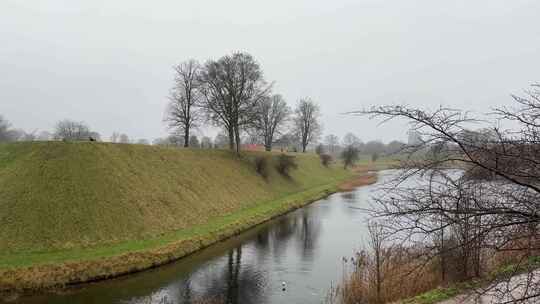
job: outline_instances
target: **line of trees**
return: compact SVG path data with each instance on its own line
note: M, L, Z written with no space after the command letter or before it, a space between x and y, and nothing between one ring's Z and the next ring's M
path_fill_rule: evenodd
M0 115L0 142L34 141L102 141L101 135L97 132L92 130L85 122L66 119L60 120L54 125L54 129L50 132L45 130L28 132L18 128L13 128L9 122ZM132 143L149 145L151 143L145 139L134 140L129 138L129 136L123 133L113 132L109 140L110 142L117 143Z
M386 144L378 140L374 140L364 143L359 137L350 132L345 135L341 141L340 141L339 137L333 134L329 134L323 138L323 142L317 145L316 150L317 154L329 154L334 156L340 154L345 150L353 148L360 154L370 155L373 156L398 154L406 148L407 144L398 140L394 140Z
M192 130L201 124L205 123L222 128L227 139L229 148L239 153L241 148L242 137L246 134L258 141L263 142L266 150L270 151L274 144L292 140L299 143L304 153L308 145L317 141L322 130L320 122L320 111L318 105L309 98L304 98L299 101L295 109L291 110L282 96L272 92L272 83L268 83L264 78L262 69L257 61L248 53L237 52L230 55L226 55L216 60L209 60L202 64L193 59L181 63L174 67L174 84L169 94L169 103L166 110L165 120L173 134L182 134L184 147L190 146L190 136Z
M31 132L27 132L21 129L12 128L10 123L0 115L0 142L31 141L38 141L61 140L69 141L76 140L90 140L90 139L98 141L100 140L100 134L91 130L86 123L66 119L59 121L55 124L54 132L43 131L39 132L35 131Z
M41 140L51 140L53 137L51 133L46 131L36 132L38 131L27 132L21 129L17 128L13 128L9 121L0 115L0 142L30 141Z
M24 130L12 128L10 123L0 116L0 142L13 141L46 141L50 140L83 141L93 140L100 141L108 141L114 143L131 143L149 145L180 146L196 148L230 148L230 137L224 132L218 133L214 139L204 135L199 137L192 132L200 123L205 121L205 113L197 102L192 100L199 100L196 90L188 93L191 89L185 89L180 93L179 88L188 86L190 80L186 80L171 90L170 102L167 108L167 121L171 129L170 135L164 138L156 138L151 142L145 139L137 139L131 138L126 134L115 131L108 139L104 139L99 133L92 130L85 122L66 119L57 122L52 132L46 131L25 132ZM319 121L320 115L318 106L308 98L302 99L298 102L296 111L292 111L282 96L278 94L270 94L261 98L255 105L253 119L246 126L240 141L247 144L264 144L264 149L268 151L277 146L283 150L306 151L307 145L315 143L320 136L321 129ZM325 137L324 142L315 147L315 151L319 154L328 154L335 157L343 155L343 151L353 146L359 154L390 154L399 151L405 144L397 141L393 141L386 145L379 141L370 141L364 144L355 134L347 133L341 142L337 136L331 134ZM194 72L184 72L188 70L198 71L197 64L192 60L175 67L176 72L191 79ZM183 76L175 78L175 82L180 81ZM182 95L191 95L183 99ZM237 140L233 136L233 144ZM196 85L190 84L192 88Z

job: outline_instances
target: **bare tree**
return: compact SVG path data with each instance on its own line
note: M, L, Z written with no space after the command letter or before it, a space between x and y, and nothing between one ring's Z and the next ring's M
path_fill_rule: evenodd
M78 122L66 119L61 121L56 124L55 129L54 138L60 140L88 140L91 135L91 132L88 126L83 122Z
M151 144L154 145L158 146L165 145L166 139L162 138L155 138L153 139Z
M339 146L339 137L333 134L330 134L326 136L324 140L325 143L328 148L328 152L332 154L333 154L337 153Z
M406 144L402 142L395 140L392 141L386 145L385 149L385 153L388 154L396 154L400 152L405 148Z
M254 110L259 101L266 95L270 89L270 85L266 84L263 77L262 71L259 65L251 55L246 53L233 53L232 55L228 55L221 58L217 61L208 61L205 65L200 77L201 85L201 92L204 97L203 107L206 111L208 118L216 124L222 126L226 130L229 137L229 145L232 150L236 146L236 153L240 152L241 137L240 136L243 128L252 122L255 114Z
M1 116L0 117L0 142L2 142L9 141L10 139L9 128L10 130L10 123Z
M110 138L110 142L115 143L117 143L118 142L120 137L120 133L116 132L113 132Z
M285 152L290 150L291 148L294 152L298 150L297 146L298 142L298 139L295 133L287 133L282 135L277 139L276 144L279 145L281 152Z
M12 129L10 123L0 115L0 142L4 142L24 140L28 140L32 139L33 141L33 133L27 133L20 129Z
M207 136L203 136L201 140L200 147L206 149L211 149L213 144L211 138Z
M222 133L218 133L215 138L214 140L214 144L215 148L224 148L226 147L228 143L228 136Z
M247 134L244 135L241 140L242 142L243 143L253 145L264 145L264 139L257 131L252 128L251 128L247 130Z
M47 131L41 131L37 136L37 140L42 141L48 141L52 139L53 139L53 134Z
M470 116L467 112L445 108L430 111L404 106L381 106L357 113L381 118L385 120L401 118L409 121L413 130L423 139L419 144L407 146L406 150L410 157L401 164L401 175L387 187L384 195L375 199L377 203L376 214L386 219L385 226L402 239L420 244L431 251L424 251L423 256L430 258L440 256L442 252L458 255L461 262L461 279L479 275L485 263L481 257L491 258L502 255L516 257L516 272L524 270L529 273L512 279L512 275L495 279L494 283L480 292L495 292L501 296L493 298L494 302L503 303L531 301L540 297L540 285L529 258L539 253L540 245L538 232L540 200L540 86L535 84L525 97L512 96L517 104L515 108L496 108L492 113L498 120L509 122L517 127L503 132L497 125ZM406 184L406 180L413 178L428 179L425 183ZM470 125L486 124L480 131L469 131ZM429 243L436 240L444 240L446 245L430 246ZM511 278L504 284L499 280ZM520 280L518 289L515 280ZM434 153L424 153L427 149ZM414 157L420 153L421 157Z
M348 132L343 138L342 142L344 146L353 146L357 148L360 148L360 146L362 143L362 142L359 137L358 138L355 134Z
M271 96L262 98L259 103L256 104L255 115L250 126L256 131L254 132L263 138L266 151L271 151L275 136L281 134L283 127L287 120L287 119L291 112L285 101L281 95L277 94Z
M169 103L166 112L166 117L165 119L168 123L169 127L177 132L183 133L184 139L184 147L189 147L190 130L195 127L200 118L199 112L196 107L199 103L200 99L200 94L198 90L200 77L201 67L199 63L194 58L173 67L175 72L174 87L170 90Z
M121 134L120 135L118 141L119 143L123 143L125 144L130 143L130 139L129 139L128 135L127 135L123 133Z
M189 146L193 148L200 148L200 142L197 136L195 135L191 135L189 139Z
M205 64L200 76L200 89L201 93L204 98L202 105L206 113L208 119L216 125L224 128L227 136L228 136L229 147L232 151L235 145L234 136L234 118L232 102L227 91L226 85L226 81L221 63L217 61L209 60Z
M31 133L27 133L23 130L18 128L16 129L10 129L8 132L8 137L10 141L31 141L34 139L34 135Z
M373 140L365 143L364 148L364 152L368 154L380 154L384 153L385 149L385 147L384 143L378 140Z
M304 98L299 101L295 110L294 123L295 130L298 135L300 139L301 144L302 152L306 153L306 149L309 144L315 142L320 136L322 129L321 125L319 121L320 113L319 106L315 103L309 98Z

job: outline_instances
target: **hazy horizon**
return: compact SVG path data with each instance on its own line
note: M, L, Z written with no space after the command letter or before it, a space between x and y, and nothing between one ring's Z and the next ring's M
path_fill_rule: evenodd
M150 140L167 135L166 125L162 121L169 89L172 85L173 65L191 58L203 61L239 51L250 52L260 64L268 81L275 81L275 92L282 94L292 107L300 97L309 96L320 105L325 134L343 135L351 131L365 141L379 139L387 142L393 139L406 140L406 126L396 122L382 127L364 117L350 117L341 113L380 104L406 103L415 106L433 108L441 105L481 112L491 107L511 104L510 94L519 94L532 83L538 81L540 42L539 1L506 1L386 1L365 0L317 1L199 1L195 2L163 1L153 5L145 1L69 1L65 0L29 1L4 0L0 4L0 113L16 127L27 131L52 130L56 121L67 118L85 122L107 140L113 131L125 133L134 139L144 138ZM201 130L214 137L216 130Z

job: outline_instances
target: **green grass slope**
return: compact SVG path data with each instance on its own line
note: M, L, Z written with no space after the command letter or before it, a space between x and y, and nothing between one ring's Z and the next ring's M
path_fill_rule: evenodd
M179 149L139 145L92 143L37 142L37 143L0 144L0 255L13 256L33 253L75 250L118 244L127 241L152 239L207 224L220 218L253 208L267 201L274 201L284 197L344 179L350 174L340 168L324 168L315 155L297 155L299 167L292 174L292 178L285 178L272 169L267 180L257 174L252 159L255 154L247 153L241 160L228 151Z

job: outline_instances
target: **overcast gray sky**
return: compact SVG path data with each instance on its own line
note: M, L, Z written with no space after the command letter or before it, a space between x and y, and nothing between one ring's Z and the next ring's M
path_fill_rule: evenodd
M310 96L321 105L325 132L340 135L352 130L364 140L406 139L406 129L399 123L378 127L376 122L362 118L345 116L340 113L376 104L404 103L433 108L440 104L480 111L489 107L510 103L509 93L519 93L531 83L540 81L540 0L445 0L392 0L275 0L271 1L239 0L156 1L120 0L0 0L0 113L15 126L27 130L51 130L57 120L67 118L84 121L106 138L114 131L125 132L132 138L154 138L167 134L162 121L167 92L172 82L172 64L191 58L204 60L237 51L248 51L259 61L268 80L276 82L275 91L284 95L291 106L302 96Z

